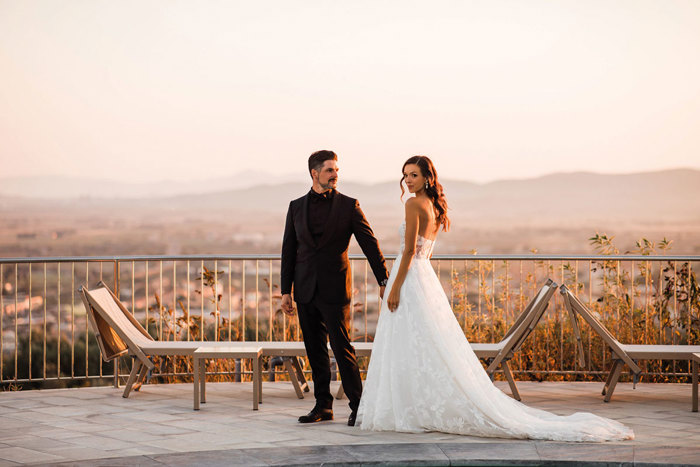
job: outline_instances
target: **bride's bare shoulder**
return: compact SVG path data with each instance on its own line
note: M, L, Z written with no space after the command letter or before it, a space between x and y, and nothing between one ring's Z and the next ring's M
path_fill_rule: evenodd
M407 212L412 212L425 213L429 211L430 203L422 199L414 197L410 197L412 198L407 199L405 203L405 207Z

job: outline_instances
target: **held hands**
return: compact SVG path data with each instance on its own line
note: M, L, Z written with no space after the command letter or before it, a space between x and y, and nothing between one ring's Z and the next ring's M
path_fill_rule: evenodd
M292 299L291 294L285 294L283 295L282 296L282 300L281 307L282 311L288 315L293 315L294 311L294 308Z
M387 300L387 305L391 312L394 312L397 308L399 304L400 292L400 287L393 286L391 291Z

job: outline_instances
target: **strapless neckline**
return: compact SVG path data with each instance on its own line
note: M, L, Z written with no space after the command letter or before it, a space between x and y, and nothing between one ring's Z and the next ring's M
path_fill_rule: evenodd
M432 242L434 243L436 241L437 237L437 235L435 238L431 239L419 234L417 234L418 237L425 241ZM404 220L402 223L400 231L401 230L405 234L406 221Z
M419 234L418 233L416 241L416 247L414 257L417 258L430 258L436 239L429 239ZM405 246L405 233L406 223L404 219L399 229L400 243L400 254L402 254L404 250Z

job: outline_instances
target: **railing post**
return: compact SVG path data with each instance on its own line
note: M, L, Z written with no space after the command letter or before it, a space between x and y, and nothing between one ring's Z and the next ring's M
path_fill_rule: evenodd
M119 268L119 264L118 260L114 260L113 264L114 266L114 285L115 293L119 299L120 296L120 291ZM114 371L113 380L113 388L119 388L119 357L113 360L113 367Z

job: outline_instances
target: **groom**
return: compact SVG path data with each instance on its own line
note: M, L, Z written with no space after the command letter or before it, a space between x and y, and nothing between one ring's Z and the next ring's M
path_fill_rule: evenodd
M380 296L383 296L388 274L383 256L371 229L357 201L336 191L338 176L337 156L333 151L324 150L313 153L309 158L308 167L313 183L309 193L289 203L282 248L281 274L282 310L289 315L293 314L292 289L294 285L294 299L297 303L299 321L314 382L315 407L307 414L298 418L301 424L333 419L332 405L333 397L330 391L330 361L327 345L329 339L341 375L344 392L348 397L351 410L347 425L354 426L362 390L362 383L349 333L349 325L351 294L351 273L348 257L349 238L354 235L365 255L380 286Z

